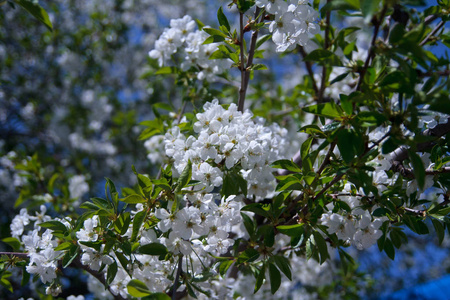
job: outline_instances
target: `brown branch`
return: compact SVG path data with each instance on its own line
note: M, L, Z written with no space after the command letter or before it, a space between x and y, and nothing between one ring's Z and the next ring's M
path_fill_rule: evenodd
M240 35L240 41L239 39L240 47L240 58L241 62L239 67L241 72L241 85L239 93L238 110L239 111L243 112L245 99L250 77L250 73L249 68L253 65L254 54L256 49L256 45L259 29L254 30L252 34L248 56L247 63L245 63L244 48L244 33L245 33L244 29L243 18L244 14L240 13L239 17ZM255 11L255 21L257 24L258 18L261 10L258 6Z
M6 255L12 257L24 258L23 259L29 258L28 253L18 252L0 252L0 255Z
M394 164L392 168L393 171L401 173L403 177L411 179L415 178L415 176L413 170L409 168L405 168L402 163L394 162ZM450 167L446 167L436 170L430 169L426 169L425 172L426 175L434 175L446 173L450 173Z
M431 72L431 71L426 72L422 72L419 70L417 70L417 75L420 77L429 77L435 75L445 77L450 76L450 71L448 68L447 70Z
M333 152L336 145L335 141L334 143L333 141L328 151L324 159L324 160L319 168L319 170L317 172L318 175L320 176L322 172L325 168L328 163L329 163L329 159L331 155L332 151Z
M316 95L317 95L319 94L319 90L315 79L314 77L314 73L312 69L312 65L310 61L305 61L304 58L308 55L302 46L298 46L299 51L303 58L309 77L310 76L312 83L313 89Z
M320 196L322 196L325 192L342 178L345 174L346 173L340 173L342 174L338 175L324 187L323 188L319 193L314 196L313 201L317 200Z
M176 298L176 290L177 292L179 278L181 274L182 268L182 261L183 255L180 255L178 263L176 275L172 291L172 300L175 300Z
M427 16L424 20L424 25L428 25L441 16L438 15L431 15Z
M440 21L438 24L430 33L419 45L420 46L424 46L439 30L443 27L445 23L444 21Z
M359 91L361 90L361 87L370 62L372 58L375 54L375 44L382 21L383 23L384 14L385 16L387 10L387 6L385 5L382 10L379 18L374 20L374 31L373 36L371 42L370 49L367 57L362 70L360 72L360 77L357 86L356 90Z
M320 89L317 96L317 103L321 104L326 85L327 69L327 65L324 65L322 69L322 75ZM324 50L328 49L329 45L329 39L330 19L331 13L329 10L326 14L325 32L324 45ZM327 0L327 4L328 3L332 0Z
M435 140L446 134L450 132L450 116L445 123L436 125L434 128L425 130L421 135L436 137L436 139L434 140L417 144L416 152L422 152L428 149L434 145ZM395 161L396 162L400 163L404 160L408 158L408 148L401 146L392 153L390 161L393 165Z
M244 50L244 30L243 19L244 15L241 11L239 14L239 19L240 35L239 39L240 53L240 64L239 68L241 73L241 85L239 93L238 111L244 112L243 111L246 93L245 78L246 69L245 71Z
M72 265L80 269L82 269L89 273L89 274L93 276L104 285L113 296L115 300L125 300L128 298L121 297L120 292L116 295L115 296L110 287L106 282L105 275L105 273L97 271L91 269L87 266L82 264L78 256L72 263L71 265Z

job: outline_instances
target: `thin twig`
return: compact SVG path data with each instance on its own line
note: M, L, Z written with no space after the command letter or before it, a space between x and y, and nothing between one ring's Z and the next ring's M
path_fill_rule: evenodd
M300 54L302 55L307 71L310 77L312 82L312 86L316 96L318 96L319 92L319 90L316 81L314 77L314 73L312 67L312 65L310 61L305 61L304 58L308 55L302 46L298 46Z
M245 79L246 75L245 77L246 69L245 71L244 50L244 36L243 13L240 12L239 14L240 38L239 42L240 50L240 63L241 81L241 85L239 93L238 111L244 112L243 111L244 105L246 92Z
M420 72L420 70L417 71L419 77L429 77L435 75L445 77L450 76L450 70L447 69L447 70L431 72L432 71L426 72Z
M360 76L356 90L360 91L365 75L369 66L369 64L372 58L375 54L375 44L381 24L383 21L384 16L387 10L387 6L385 5L382 10L380 16L376 21L374 25L374 31L370 46L370 49L368 55L364 64L363 68L360 73Z
M320 89L317 96L317 103L321 104L326 85L327 69L327 65L324 65L322 69L322 75ZM326 14L325 32L324 47L325 51L329 46L329 39L330 19L331 13L329 10ZM332 0L327 0L327 4L328 3Z
M18 252L0 252L0 255L5 255L13 257L24 258L24 259L29 257L29 254L28 253Z
M432 37L443 27L445 23L444 21L440 21L438 24L430 33L419 45L420 46L424 46L431 38Z
M438 15L431 15L427 16L424 20L424 25L428 25L441 16Z
M240 13L239 17L240 29L240 52L241 62L240 66L241 76L241 87L239 92L238 111L243 112L244 108L244 104L247 90L250 78L250 72L249 70L253 63L254 55L256 48L257 39L259 31L258 29L254 30L251 38L250 47L248 53L247 63L245 63L244 48L244 34L243 13ZM258 6L255 11L255 22L257 23L259 22L258 18L261 10ZM263 15L260 17L263 18Z
M446 134L450 132L450 116L445 123L436 125L434 128L425 130L421 135L428 136L433 136L437 139ZM401 162L408 158L408 148L402 146L395 150L391 156L390 163L397 162ZM431 141L425 142L417 144L416 148L416 152L422 152L428 149L434 145L435 139Z
M72 263L71 265L72 265L80 269L82 269L89 273L89 274L93 276L104 285L113 296L115 300L125 300L128 299L123 297L120 295L120 291L117 295L114 295L110 286L106 283L105 274L105 273L92 270L87 265L83 265L80 260L78 256Z
M338 175L323 188L319 193L314 196L313 201L317 200L318 198L324 194L327 190L341 179L345 174L346 173L342 173Z
M326 166L329 162L329 159L336 145L336 144L334 141L330 146L330 147L324 159L324 160L319 168L319 170L317 172L318 175L320 176L322 172Z
M182 268L182 261L183 255L180 255L178 263L176 275L172 291L172 300L176 300L176 290L177 292L179 278L181 274Z

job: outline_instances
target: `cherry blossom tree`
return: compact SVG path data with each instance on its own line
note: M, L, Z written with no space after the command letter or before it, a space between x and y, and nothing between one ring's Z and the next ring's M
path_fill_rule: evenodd
M10 249L1 253L0 283L13 293L13 275L21 275L24 286L33 278L44 284L40 297L84 299L85 294L64 295L65 279L70 268L89 274L88 289L97 299L194 299L302 299L360 297L368 283L357 269L356 257L373 246L391 259L416 236L436 237L439 244L448 243L445 231L450 229L449 102L449 60L445 51L450 39L445 27L450 7L448 0L426 7L419 1L372 1L234 0L216 8L214 18L186 15L168 20L160 35L154 36L139 65L145 66L139 76L131 75L134 89L141 91L143 80L154 101L134 106L127 118L125 104L137 100L123 94L110 103L108 91L91 82L92 87L79 93L75 73L65 84L74 89L70 98L80 98L85 128L70 121L73 111L57 113L46 129L55 148L28 146L35 155L21 156L19 142L4 141L5 154L1 159L3 177L18 182L17 214L11 220L8 236L1 239ZM49 36L58 28L41 6L29 1L7 1L21 6L42 23ZM88 201L81 201L90 188L88 181L97 174L107 175L103 196L98 188ZM27 112L35 109L32 99L22 96L14 100L25 106L20 110L20 124L26 124ZM133 3L110 2L121 17L124 7L133 8ZM134 70L133 54L118 61ZM69 129L52 136L55 125L67 123ZM105 68L100 77L114 77L115 67ZM67 143L81 153L78 159L71 158ZM86 173L66 175L65 166ZM122 35L143 34L142 29L135 28ZM61 56L58 63L65 65L74 58ZM15 107L14 101L5 103L7 113ZM55 154L66 156L62 160L46 158ZM127 146L139 144L144 153ZM110 17L106 14L100 20L106 23Z

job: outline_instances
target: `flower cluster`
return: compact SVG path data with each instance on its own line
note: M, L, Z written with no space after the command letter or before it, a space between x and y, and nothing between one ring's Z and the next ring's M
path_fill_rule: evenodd
M26 269L28 273L39 275L43 283L50 283L57 278L56 271L58 267L58 261L61 257L62 251L55 251L56 246L58 245L57 241L54 237L51 230L47 229L42 233L40 230L39 225L43 222L50 221L52 217L45 215L46 207L41 204L40 212L36 212L36 216L29 216L27 209L21 209L20 214L13 219L11 226L11 232L12 236L20 239L30 259ZM33 221L34 229L25 235L23 233L27 225L30 225ZM55 291L52 288L52 293Z
M189 15L179 19L172 19L170 22L170 28L166 28L155 44L155 48L149 52L149 56L154 59L157 59L160 66L165 65L172 55L177 54L183 58L181 65L182 70L186 71L192 68L198 70L197 75L197 79L212 81L216 75L222 74L225 70L231 66L231 61L222 59L209 60L210 55L218 49L218 43L202 44L208 38L208 34L203 31L198 30L194 31L196 24Z
M252 114L248 111L243 113L238 111L236 104L230 104L227 110L219 104L215 99L213 102L204 104L204 112L196 114L197 120L193 127L198 137L192 135L187 138L181 133L179 127L174 127L165 135L165 143L166 155L173 158L175 171L181 173L189 162L192 161L192 179L201 182L195 189L204 189L209 192L223 184L224 177L233 172L239 171L239 174L248 182L248 196L254 196L265 197L273 188L274 182L273 169L269 166L274 161L282 158L283 147L289 142L284 138L287 134L287 130L281 128L275 124L269 127L264 126L262 119L252 120Z
M342 194L345 195L338 198L347 204L351 211L340 210L337 212L333 212L334 205L331 203L326 207L330 210L323 214L320 221L328 227L328 233L331 234L337 233L336 234L339 239L355 246L360 250L366 249L375 244L382 235L380 228L386 218L381 218L373 217L369 211L362 208L361 197L353 196L347 196L350 194L351 190L350 184L346 184Z
M286 1L282 0L257 0L256 5L261 8L264 8L268 13L273 14L275 19L269 24L269 30L273 33L272 38L277 47L276 52L283 52L292 50L298 45L305 47L308 51L313 48L313 44L309 36L319 33L319 25L315 22L318 17L318 13L313 8L309 6L307 0L290 0Z

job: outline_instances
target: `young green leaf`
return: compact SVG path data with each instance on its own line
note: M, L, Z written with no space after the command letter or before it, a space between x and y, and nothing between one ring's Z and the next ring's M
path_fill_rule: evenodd
M134 297L143 297L148 296L153 293L151 293L151 292L145 284L141 281L137 279L133 279L129 281L127 285L127 290L130 295Z
M269 268L269 273L271 289L271 293L274 294L279 288L281 284L281 276L280 272L274 264L270 263L268 264Z
M220 7L217 13L217 17L220 25L225 26L225 29L226 27L229 32L230 30L230 26L228 21L227 18L223 12L223 11L222 7Z

